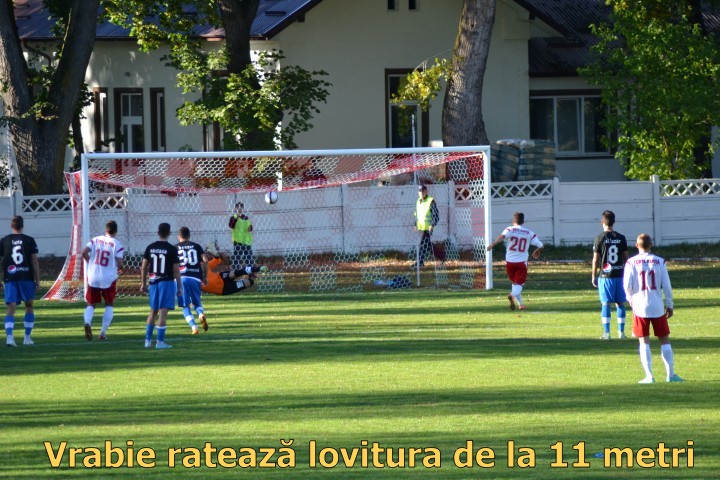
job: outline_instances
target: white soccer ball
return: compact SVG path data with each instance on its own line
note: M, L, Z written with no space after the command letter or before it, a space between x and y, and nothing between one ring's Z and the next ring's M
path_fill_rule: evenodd
M265 202L268 204L274 204L278 201L278 196L277 192L274 191L270 191L265 194Z

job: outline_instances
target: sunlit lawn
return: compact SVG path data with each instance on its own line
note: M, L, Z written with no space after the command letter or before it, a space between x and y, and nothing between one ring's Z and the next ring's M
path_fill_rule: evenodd
M259 478L664 478L715 479L720 471L720 365L718 263L674 264L670 272L675 287L676 315L670 322L677 372L688 380L681 384L637 385L642 375L635 339L602 341L597 292L590 287L588 265L533 265L524 296L529 309L521 314L507 310L507 282L498 266L495 291L417 289L343 294L263 294L252 292L224 298L205 297L211 330L192 337L178 310L172 314L167 336L174 349L163 351L143 349L145 299L119 299L108 342L87 342L82 335L82 304L37 302L36 346L0 349L0 476L8 478L173 478L177 476ZM678 455L675 469L670 454L640 459L653 468L606 466L595 455L611 447L658 449L659 444L691 451ZM125 452L149 448L155 453L155 468L132 467L114 452L107 461L123 464L115 470L88 467L104 457L105 440ZM468 456L454 453L472 440L475 451L484 447L486 468L459 468ZM260 467L264 448L281 448L291 438L295 467L280 468L290 459L276 452L265 469ZM658 343L652 343L655 377L665 379ZM58 469L50 466L63 441L68 442ZM250 451L258 452L257 467L238 467L252 462ZM357 446L353 469L343 466ZM222 465L213 449L228 449ZM588 466L573 468L573 463L584 460ZM84 449L70 456L69 448ZM54 451L48 456L43 441Z

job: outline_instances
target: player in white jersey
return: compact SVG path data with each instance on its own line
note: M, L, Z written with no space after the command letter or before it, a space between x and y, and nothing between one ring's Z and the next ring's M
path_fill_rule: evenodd
M105 235L94 237L83 249L82 256L87 263L87 280L86 299L87 305L84 315L84 324L85 336L88 341L93 340L92 327L92 321L96 305L104 299L106 307L102 319L102 328L98 340L105 341L107 331L113 319L114 307L114 300L116 296L116 281L118 277L118 272L122 270L123 264L124 249L120 241L115 237L118 231L116 221L110 221L106 223Z
M527 277L527 264L529 256L529 249L531 245L537 248L532 253L533 258L538 258L544 246L535 233L528 229L522 226L524 223L524 213L516 212L513 217L513 225L506 228L502 232L492 244L487 247L488 252L499 243L506 241L506 272L512 284L511 293L507 296L510 303L510 310L515 310L515 301L517 301L520 310L525 310L525 306L522 300L521 293Z
M674 373L674 355L669 340L670 332L667 319L673 316L673 302L672 289L666 265L664 259L649 252L652 245L650 235L642 234L638 236L636 245L640 253L629 259L624 268L623 286L627 297L633 310L634 319L633 324L633 334L639 338L639 355L646 377L638 382L642 384L654 383L649 337L649 328L652 323L654 335L658 337L661 345L661 355L666 368L666 382L679 382L684 381Z

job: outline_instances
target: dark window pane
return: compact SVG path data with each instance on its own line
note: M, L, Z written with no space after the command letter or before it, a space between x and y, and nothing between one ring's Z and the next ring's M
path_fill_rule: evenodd
M530 137L533 139L539 139L551 141L555 142L554 133L554 114L553 107L554 103L553 99L531 99L530 104Z
M606 133L602 126L605 116L605 110L601 103L600 98L586 98L584 101L584 150L586 153L607 152L607 149L601 140Z
M418 122L417 108L414 106L407 106L405 109L398 106L391 106L391 147L396 148L413 147L412 128L412 115L415 114L415 121L416 135Z
M557 136L558 134L557 147L558 151L567 152L572 152L579 151L579 116L578 112L579 104L579 99L557 99Z

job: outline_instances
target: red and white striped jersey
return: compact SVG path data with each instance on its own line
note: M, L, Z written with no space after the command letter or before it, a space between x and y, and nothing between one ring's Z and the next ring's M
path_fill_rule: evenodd
M636 316L647 318L658 318L664 315L666 306L672 309L673 303L672 290L668 272L664 259L649 253L641 253L627 260L624 270L623 286L627 297L631 304L633 312ZM666 300L663 303L663 292Z
M506 261L512 263L527 262L529 255L529 248L531 244L537 248L541 248L544 246L535 233L528 229L521 226L512 225L504 229L502 234L505 238L506 248Z
M119 240L108 235L103 235L92 238L87 246L90 250L90 257L87 266L87 277L88 285L97 288L108 288L118 277L117 269L118 271L117 259L122 259L124 254L124 248Z

